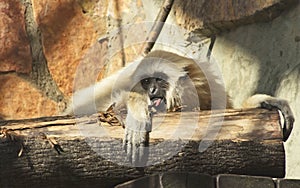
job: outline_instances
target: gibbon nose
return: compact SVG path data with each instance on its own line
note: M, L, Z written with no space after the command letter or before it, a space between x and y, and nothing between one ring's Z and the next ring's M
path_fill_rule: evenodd
M151 95L155 95L157 92L158 91L156 87L154 86L152 87L150 87L149 90L149 94Z

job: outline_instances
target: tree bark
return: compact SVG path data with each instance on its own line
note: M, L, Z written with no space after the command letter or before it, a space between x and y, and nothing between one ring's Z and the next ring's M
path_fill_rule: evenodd
M142 176L140 169L131 167L126 160L125 153L122 148L123 128L119 126L112 126L99 120L97 114L89 117L70 117L66 116L48 117L33 119L4 121L0 122L3 137L0 142L0 182L4 187L35 186L71 186L110 187L119 183ZM285 177L285 156L282 138L282 133L277 111L271 111L260 109L247 109L243 110L209 111L161 114L154 117L154 126L150 136L150 150L148 166L143 169L146 175L164 172L195 172L213 175L224 173L259 175L274 177Z

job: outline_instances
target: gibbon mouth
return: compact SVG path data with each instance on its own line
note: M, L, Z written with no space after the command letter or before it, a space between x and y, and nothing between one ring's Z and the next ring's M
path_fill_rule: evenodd
M167 104L166 103L166 99L163 97L154 97L150 99L151 101L151 105L155 107L159 107L159 106Z

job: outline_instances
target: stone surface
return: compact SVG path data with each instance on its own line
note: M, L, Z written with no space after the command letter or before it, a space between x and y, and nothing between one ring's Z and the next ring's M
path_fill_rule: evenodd
M190 0L186 1L176 0L174 4L175 14L176 19L178 24L182 26L188 30L196 32L202 35L209 36L220 32L226 30L231 29L243 25L247 24L260 22L269 21L276 17L285 9L289 7L298 2L298 0L267 0L263 1L251 0L244 1L224 0L221 1L217 0Z
M38 24L42 33L43 42L45 55L48 63L48 67L53 78L62 92L66 95L71 95L73 88L74 79L79 64L83 62L87 55L90 55L89 50L94 50L94 46L98 43L97 39L106 32L106 18L105 18L108 2L104 0L82 1L63 0L61 1L47 1L33 0L35 20ZM95 47L98 51L91 56L103 55L102 48ZM97 63L100 68L103 63L99 57L97 62L92 62L93 64ZM93 57L89 57L88 59L93 59ZM104 51L107 49L104 46Z
M31 118L43 116L49 116L57 114L57 107L56 103L48 99L42 95L40 91L34 88L34 86L29 83L25 80L13 74L10 75L0 75L0 107L1 105L0 112L0 118L5 119L16 119Z
M29 42L27 36L25 29L24 18L24 13L25 9L23 5L21 4L19 0L2 0L0 3L0 72L10 72L12 71L20 73L30 73L32 64L31 63L31 58Z
M229 175L218 175L216 178L216 188L255 188L259 187L264 188L275 188L275 185L272 179L273 178L263 177L248 176L236 175L231 175L227 174Z

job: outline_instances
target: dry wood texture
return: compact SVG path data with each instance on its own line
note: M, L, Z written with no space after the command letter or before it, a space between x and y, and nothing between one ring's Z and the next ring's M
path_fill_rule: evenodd
M122 148L123 127L119 126L112 126L99 120L99 116L95 115L88 117L47 117L35 119L7 121L0 122L1 129L4 137L0 140L0 184L8 187L17 186L29 186L33 185L40 186L83 186L104 187L114 185L121 182L142 176L140 171L127 165L125 154ZM282 139L282 134L277 111L271 111L260 109L250 109L246 110L206 111L198 112L161 114L154 117L154 126L151 135L151 142L149 164L144 170L145 174L151 174L163 172L192 172L207 173L213 175L223 173L231 173L253 175L261 175L275 177L283 177L285 173L285 156Z

